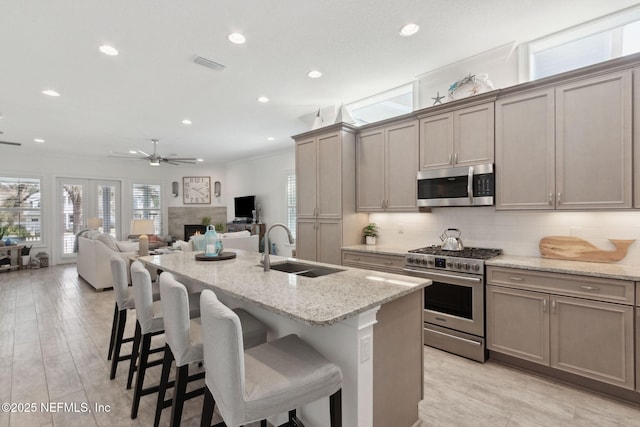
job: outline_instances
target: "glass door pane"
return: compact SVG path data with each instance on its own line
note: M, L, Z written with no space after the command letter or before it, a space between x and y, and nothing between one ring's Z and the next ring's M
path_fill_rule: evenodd
M60 257L62 259L74 256L74 246L76 234L81 231L86 223L85 213L87 209L86 204L87 204L86 197L88 182L87 180L80 180L60 179L59 184L58 201L60 208L59 212L58 225L60 240L61 244Z

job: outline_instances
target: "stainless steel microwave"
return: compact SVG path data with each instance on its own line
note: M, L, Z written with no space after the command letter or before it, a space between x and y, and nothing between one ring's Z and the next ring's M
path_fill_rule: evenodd
M494 164L482 164L477 165L434 170L420 171L417 176L417 206L433 207L450 206L489 206L494 204L495 186Z

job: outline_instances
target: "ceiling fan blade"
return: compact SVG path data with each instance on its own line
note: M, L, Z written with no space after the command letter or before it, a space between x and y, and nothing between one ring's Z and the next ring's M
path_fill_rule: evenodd
M126 154L122 153L115 153L113 154L109 154L108 157L117 158L124 158L140 160L146 160L145 158L135 155Z
M175 153L171 153L169 154L164 155L161 157L167 158L174 157L178 155Z
M176 161L195 161L198 159L194 158L183 158L173 157L175 158L171 158L171 160Z
M146 157L150 157L152 156L147 153L141 150L137 150L138 152L139 153Z
M0 141L0 144L2 144L14 146L21 146L22 144L20 143L4 141Z

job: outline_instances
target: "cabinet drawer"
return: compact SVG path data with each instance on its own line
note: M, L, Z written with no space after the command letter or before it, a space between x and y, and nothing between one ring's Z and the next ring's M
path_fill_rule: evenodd
M546 292L554 294L578 297L607 302L613 302L622 304L633 305L635 301L635 287L634 282L621 280L557 273L552 273L497 267L487 267L487 284Z
M346 266L377 270L388 271L396 273L401 273L404 266L404 255L386 255L372 254L354 251L343 251L342 264Z

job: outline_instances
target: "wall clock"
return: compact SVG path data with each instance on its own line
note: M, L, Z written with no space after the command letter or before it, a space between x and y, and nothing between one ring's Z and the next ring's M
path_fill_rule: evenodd
M201 176L199 177L183 177L183 204L211 204L211 177Z

